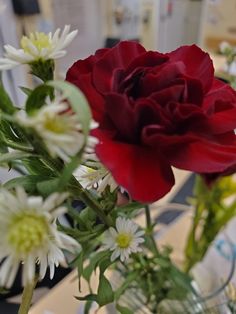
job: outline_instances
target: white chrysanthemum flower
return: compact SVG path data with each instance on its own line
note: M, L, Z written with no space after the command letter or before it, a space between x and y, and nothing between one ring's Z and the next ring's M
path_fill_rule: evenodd
M138 246L145 241L143 237L144 233L144 230L138 231L138 225L129 219L118 217L116 220L116 228L110 227L108 231L105 232L104 246L103 249L108 250L114 251L111 256L111 261L113 261L119 257L122 262L128 260L130 254L142 251L142 249Z
M224 41L220 43L219 48L220 52L224 54L227 54L232 53L230 54L236 53L236 48L229 43L225 41Z
M22 263L23 267L22 283L25 285L34 279L36 264L39 268L39 278L44 279L48 265L50 269L50 278L52 279L54 275L55 269L59 264L66 265L65 257L62 250L66 250L72 252L78 251L81 247L73 238L57 230L56 219L62 214L66 212L67 208L61 205L67 196L66 192L62 194L55 193L50 196L44 201L42 197L38 196L27 196L22 187L18 187L14 193L4 189L0 189L0 259L1 263L0 268L0 285L8 288L12 285L19 267Z
M31 33L29 37L23 36L20 43L21 48L17 49L10 45L4 45L5 53L4 58L0 58L0 70L6 70L11 69L21 64L27 64L31 63L40 59L43 60L56 59L62 57L66 54L65 48L69 45L77 34L77 30L70 32L70 26L66 25L60 36L60 29L57 29L52 36L52 33L46 34L41 32Z
M220 52L224 53L225 51L231 49L231 46L228 42L224 41L222 42L221 42L219 46Z
M108 185L112 193L118 186L111 174L100 162L94 162L96 161L88 163L91 166L80 165L78 169L73 173L76 178L85 189L90 189L94 188L97 189L98 194L100 194L105 190Z
M40 108L35 114L30 116L23 110L19 111L16 116L17 121L24 127L29 127L35 130L42 139L52 157L59 157L66 162L70 161L70 157L75 155L84 146L84 134L82 133L81 124L79 123L77 115L70 111L68 105L62 98L58 96L52 101ZM85 155L93 151L98 140L94 137L88 135L86 147L84 151ZM92 129L98 126L93 120L91 123L91 129Z

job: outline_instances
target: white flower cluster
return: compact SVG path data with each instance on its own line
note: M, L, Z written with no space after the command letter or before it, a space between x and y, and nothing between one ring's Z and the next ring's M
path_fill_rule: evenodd
M142 230L138 231L138 225L129 219L118 217L116 220L116 228L111 227L108 231L105 232L104 245L103 249L113 251L111 257L111 261L113 261L119 257L122 262L127 261L131 253L141 252L143 250L138 246L145 241L143 237L144 231Z
M99 161L95 161L97 159L95 155L91 156L93 157L94 161L88 162L87 161L86 165L82 165L73 173L76 178L81 184L85 189L91 189L95 188L96 189L98 194L100 194L105 190L108 185L110 189L110 192L113 192L118 186L111 174Z
M57 230L56 219L61 215L67 211L66 207L61 205L67 197L67 194L61 194L55 193L51 195L45 200L39 196L27 196L23 188L18 187L14 193L4 189L0 189L0 260L1 264L0 269L0 285L8 288L12 285L20 265L23 264L23 273L22 277L23 285L25 285L34 279L36 264L39 265L39 275L40 279L44 278L48 265L50 270L50 278L53 278L56 267L60 264L65 265L66 262L63 250L74 252L74 253L80 249L80 245L71 237Z
M57 29L54 34L50 33L48 34L42 33L31 33L29 37L23 36L20 43L21 48L17 49L10 45L4 45L5 53L4 58L0 58L0 70L6 70L11 69L21 64L27 64L31 63L40 59L44 60L55 59L65 56L66 52L64 49L70 44L75 37L78 31L76 30L70 32L70 26L66 25L60 36L60 29Z
M81 126L75 113L71 112L67 102L59 96L52 101L50 101L32 115L28 115L24 110L19 111L16 116L18 123L25 127L28 127L34 129L43 141L52 157L59 157L66 162L70 161L70 157L75 155L84 145L84 134L82 133ZM98 139L88 135L87 144L85 148L85 153L93 151ZM91 123L91 129L92 129L98 126L93 120Z

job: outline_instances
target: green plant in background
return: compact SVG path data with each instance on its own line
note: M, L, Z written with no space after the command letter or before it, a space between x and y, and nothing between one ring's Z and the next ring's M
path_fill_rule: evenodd
M196 179L194 190L194 196L189 200L194 209L192 226L189 234L185 251L185 255L186 259L184 268L188 272L197 262L201 261L210 245L220 231L236 214L236 201L235 197L236 193L236 179L232 176L220 178L209 187L199 175Z
M231 45L227 42L222 42L219 47L219 50L220 54L224 56L226 60L226 68L224 71L220 71L220 72L216 74L221 78L225 80L235 89L236 89L236 76L231 74L231 68L234 63L236 55L236 47Z

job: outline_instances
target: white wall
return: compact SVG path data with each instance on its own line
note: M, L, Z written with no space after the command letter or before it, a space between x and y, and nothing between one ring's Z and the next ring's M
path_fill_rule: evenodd
M100 0L53 0L52 2L53 6L54 22L56 28L58 27L63 28L65 24L70 24L72 29L78 29L78 34L72 43L67 49L67 54L65 58L60 59L58 64L63 75L71 65L77 60L81 58L85 58L94 53L97 49L102 48L104 43L103 26L103 15L102 8Z
M190 44L194 43L198 44L200 39L201 19L202 10L202 6L203 2L199 1L179 0L159 0L159 24L157 40L157 46L158 50L164 52L173 50L182 45Z
M2 57L4 52L3 47L4 44L10 44L18 48L18 41L16 27L15 17L12 10L11 1L7 0L0 0L0 56ZM20 66L10 71L5 71L2 73L3 81L5 87L9 93L14 102L18 105L22 105L24 101L25 97L18 87L27 85L26 80L26 70L24 66Z

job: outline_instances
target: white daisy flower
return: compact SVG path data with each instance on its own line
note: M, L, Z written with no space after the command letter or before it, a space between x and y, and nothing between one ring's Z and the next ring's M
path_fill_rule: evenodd
M100 194L105 190L108 185L112 193L118 186L111 174L100 162L93 161L95 162L88 162L89 166L87 165L80 165L78 169L73 173L76 178L81 184L85 189L91 189L93 188L97 189L98 194Z
M145 232L142 230L138 232L138 225L129 219L118 217L116 220L116 229L111 227L105 233L104 245L103 250L109 250L113 251L111 257L111 261L113 261L119 257L122 262L128 260L130 254L142 251L142 249L138 246L145 241L144 240L143 236Z
M63 251L64 249L68 251L75 252L80 249L80 245L71 237L57 230L56 219L62 214L66 212L67 208L61 205L68 195L65 193L61 194L55 193L51 195L44 201L42 197L38 196L27 196L22 187L17 187L15 193L9 191L4 189L0 189L0 240L0 286L9 288L13 283L19 267L21 263L23 267L22 283L25 285L34 279L36 264L39 265L39 278L44 279L48 265L50 269L50 278L52 279L54 275L55 269L59 264L66 265L66 261Z
M34 115L30 116L23 110L19 111L16 115L16 119L22 126L33 128L42 139L52 157L59 157L66 162L70 161L70 156L74 156L84 146L84 136L77 115L70 111L68 105L62 98L58 96L52 101L40 108ZM85 158L87 153L93 151L97 141L96 137L88 136L87 142L84 153L85 153ZM92 129L98 126L93 120L91 123L91 129Z
M76 35L78 31L76 30L70 32L70 26L66 25L60 36L60 29L57 29L52 36L52 33L46 34L41 32L31 33L29 37L23 36L20 43L21 48L17 49L10 45L4 45L5 53L4 58L0 58L0 70L6 70L11 69L21 64L27 64L31 63L40 59L44 60L55 59L65 56L66 52L64 49L70 44Z

